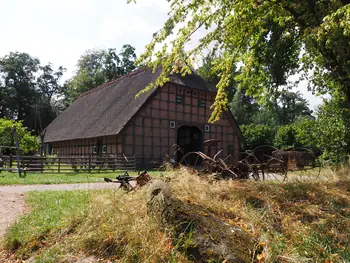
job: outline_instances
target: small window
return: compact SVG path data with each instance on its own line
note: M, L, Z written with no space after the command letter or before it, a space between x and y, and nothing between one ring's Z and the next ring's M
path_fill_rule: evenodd
M102 153L107 153L107 147L108 146L104 145L102 147Z
M201 99L198 99L198 106L201 107L205 108L206 107L206 103L205 100Z
M175 121L170 121L170 128L175 128Z
M97 146L93 146L93 153L97 153Z
M184 96L179 95L177 96L176 97L176 103L181 104L185 103L184 102Z
M208 132L210 131L210 126L209 125L205 125L205 131Z

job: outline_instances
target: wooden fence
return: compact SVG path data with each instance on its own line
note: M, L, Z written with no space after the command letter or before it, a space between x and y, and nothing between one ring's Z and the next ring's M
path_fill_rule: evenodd
M20 156L21 169L26 172L56 173L75 173L82 172L86 173L97 172L112 172L116 170L136 170L136 160L135 156L129 157L121 156L123 157L118 157L78 156L73 156L65 157L61 156L57 157L37 156ZM16 156L0 156L0 171L9 171L18 172Z

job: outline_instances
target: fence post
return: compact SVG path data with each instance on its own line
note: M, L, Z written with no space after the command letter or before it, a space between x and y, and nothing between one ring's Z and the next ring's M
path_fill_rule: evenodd
M89 156L88 169L89 173L91 173L91 153Z
M44 162L43 156L40 157L41 165L41 173L43 173L44 168L44 164L43 160Z
M60 163L61 159L62 158L58 157L58 173L60 173Z
M13 161L12 154L11 152L9 162L9 166L12 172L12 167Z
M136 155L134 155L134 171L136 171Z

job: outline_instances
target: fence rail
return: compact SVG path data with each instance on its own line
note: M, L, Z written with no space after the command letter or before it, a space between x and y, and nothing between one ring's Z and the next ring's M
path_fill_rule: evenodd
M112 172L116 170L136 170L136 160L135 156L129 157L124 156L120 157L108 156L103 157L97 156L61 156L57 157L39 156L22 156L20 159L21 165L21 169L26 172L56 173L85 172ZM17 161L15 156L0 156L0 171L17 171Z

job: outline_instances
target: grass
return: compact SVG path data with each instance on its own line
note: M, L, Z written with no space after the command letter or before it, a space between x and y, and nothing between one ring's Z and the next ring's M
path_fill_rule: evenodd
M124 174L124 171L116 171L112 173L74 173L62 174L54 173L56 174L33 173L29 173L24 177L19 177L17 173L5 172L3 171L0 175L0 185L18 185L41 184L52 184L75 183L80 183L103 182L103 177L113 178L117 175ZM158 176L162 172L156 171L149 171L151 176ZM138 172L128 172L132 176L136 176Z
M185 170L171 172L171 186L175 195L185 202L197 203L211 210L220 218L230 224L239 226L253 234L264 248L263 252L257 256L256 262L347 262L350 257L350 185L349 170L338 171L342 176L331 181L309 182L298 181L280 184L275 182L257 182L213 181L205 180ZM127 194L121 191L106 190L102 191L53 192L31 193L28 200L31 210L29 214L21 218L8 232L3 243L3 255L8 260L24 260L32 256L35 262L75 262L79 259L91 258L105 262L191 262L177 248L177 241L173 240L170 233L160 231L153 219L147 216L146 190L140 190Z

